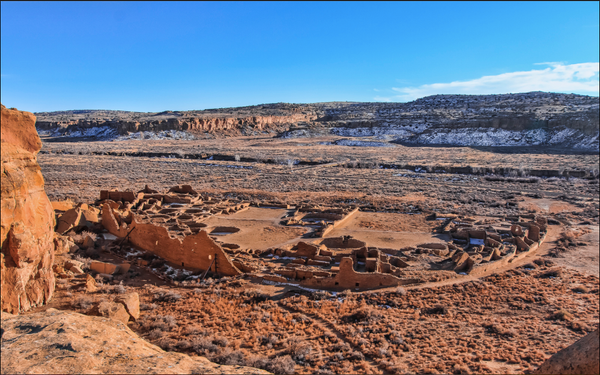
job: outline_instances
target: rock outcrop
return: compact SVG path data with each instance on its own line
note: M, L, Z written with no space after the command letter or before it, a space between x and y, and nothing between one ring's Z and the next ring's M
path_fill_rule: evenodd
M600 364L599 329L594 332L590 333L566 348L558 352L545 361L534 373L539 374L600 374Z
M203 357L192 357L180 353L166 352L140 338L123 323L109 318L85 315L52 309L42 312L17 316L2 312L2 357L1 370L2 374L15 373L60 373L69 374L102 373L141 374L151 373L174 374L269 374L266 371L250 367L218 365Z
M42 145L35 128L35 116L30 113L8 108L1 106L1 245L1 310L16 313L45 303L51 298L54 290L54 275L52 269L54 257L54 211L44 189L44 180L36 156Z

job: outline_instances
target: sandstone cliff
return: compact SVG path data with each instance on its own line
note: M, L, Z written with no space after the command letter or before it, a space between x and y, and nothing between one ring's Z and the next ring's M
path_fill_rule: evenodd
M143 131L155 132L169 130L215 133L225 133L229 135L242 135L250 131L258 132L276 130L294 124L316 120L316 114L310 110L300 111L298 105L283 105L230 108L218 110L196 111L168 111L157 113L148 113L117 111L72 111L45 113L40 113L35 126L41 131L52 131L55 135L76 133L81 134L94 134L89 130L104 128L111 130L113 134L124 134Z
M18 316L2 313L2 357L1 370L2 374L15 373L45 373L83 374L87 373L104 374L108 373L137 374L157 373L163 374L269 374L266 371L250 367L218 365L209 361L203 357L194 357L174 352L166 352L140 338L124 324L115 320L102 317L88 316L70 312L48 309L48 311Z
M54 276L52 270L54 255L54 213L50 202L44 190L44 181L36 157L41 147L41 142L35 130L35 116L31 113L5 108L2 104L1 111L1 243L1 307L2 311L17 312L24 311L43 304L51 298L54 290Z

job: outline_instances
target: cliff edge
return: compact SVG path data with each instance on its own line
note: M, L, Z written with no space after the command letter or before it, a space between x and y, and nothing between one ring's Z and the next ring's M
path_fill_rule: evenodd
M54 227L55 223L54 212L44 189L44 181L36 155L40 151L42 144L35 127L36 118L32 113L9 109L1 105L1 253L0 258L1 310L13 313L18 313L43 304L51 299L55 286L52 268L54 257Z

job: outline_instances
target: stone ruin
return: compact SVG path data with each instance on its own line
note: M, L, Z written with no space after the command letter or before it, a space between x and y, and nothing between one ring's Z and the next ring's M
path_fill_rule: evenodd
M349 220L352 216L358 212L358 207L348 209L346 208L324 208L309 206L300 206L290 216L289 214L282 224L290 226L300 225L304 226L307 225L313 227L312 237L324 237L334 229L340 226Z
M434 213L426 219L441 221L436 232L450 240L445 243L425 243L414 247L378 248L350 236L326 237L334 228L338 228L359 211L360 207L351 206L346 208L302 206L272 203L267 204L230 199L217 200L196 191L189 185L172 187L167 193L160 193L147 187L139 192L102 191L96 205L102 209L81 206L67 211L58 218L58 229L67 230L97 220L106 231L120 239L121 243L126 239L141 254L152 254L168 262L169 266L201 273L211 272L223 276L241 275L271 282L291 284L306 288L334 290L364 290L422 283L440 277L444 278L486 274L536 251L546 237L548 223L545 217L531 215L523 217L489 217L481 220L453 215L440 216ZM287 209L288 213L282 216L281 226L311 226L313 230L282 248L242 249L238 244L225 244L218 240L218 235L240 231L237 227L209 226L204 222L213 215L230 215L247 209L251 206ZM181 285L192 285L200 281L198 277L191 276ZM137 265L148 265L146 261L136 258ZM99 219L93 216L95 212L101 212Z

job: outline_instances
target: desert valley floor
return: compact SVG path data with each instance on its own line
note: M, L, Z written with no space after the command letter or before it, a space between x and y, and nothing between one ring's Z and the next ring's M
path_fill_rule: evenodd
M178 141L65 142L46 138L38 158L48 195L55 209L59 231L77 245L57 257L57 289L52 302L31 312L55 308L87 313L100 301L111 301L127 291L139 292L141 314L129 327L162 349L206 357L221 364L253 366L278 373L530 373L553 354L599 327L598 154L557 149L440 147L355 147L331 144L326 137L305 139L235 137L231 138ZM186 240L206 241L216 247L214 260L202 268L200 261L158 253L179 246L186 255ZM118 265L115 273L98 271L98 264ZM154 227L165 228L162 238L149 234ZM166 244L161 251L152 247L153 240ZM69 271L74 264L85 273ZM76 211L78 221L68 217Z

